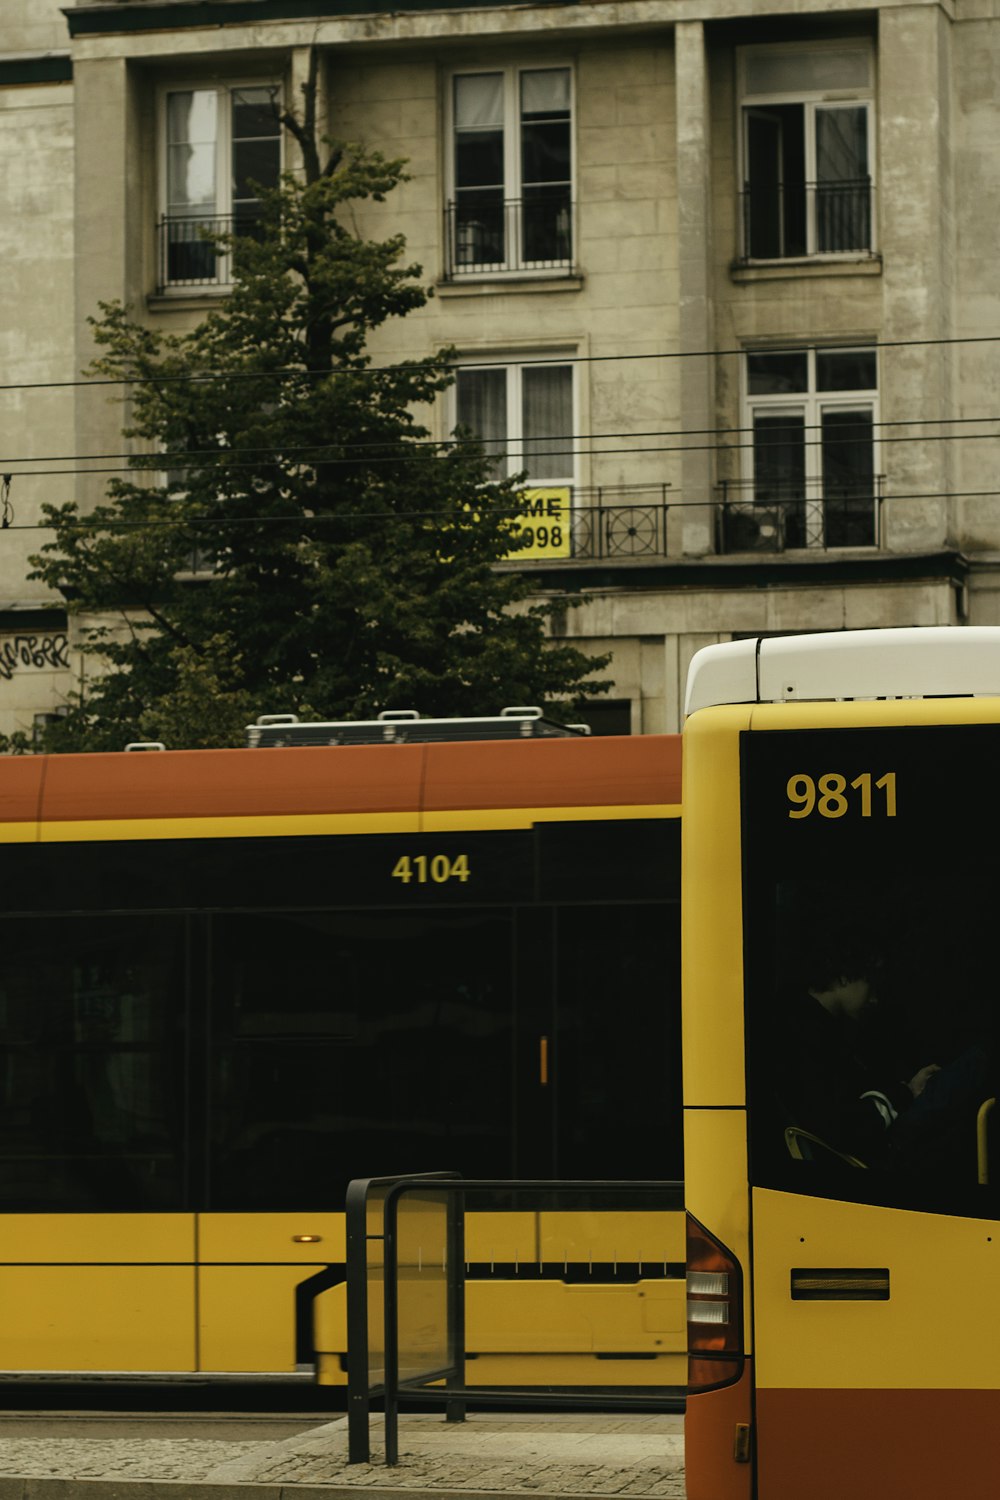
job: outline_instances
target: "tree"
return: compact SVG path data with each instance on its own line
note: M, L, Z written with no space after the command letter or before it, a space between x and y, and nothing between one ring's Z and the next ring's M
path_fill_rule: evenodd
M532 600L530 579L494 564L518 548L516 485L494 477L481 445L470 438L436 445L415 414L451 383L447 352L386 367L374 365L365 348L372 330L425 304L419 265L404 264L405 239L364 240L349 224L352 207L368 199L381 202L404 175L404 164L360 148L333 146L323 161L315 141L315 77L306 87L304 115L283 114L283 122L301 144L305 170L263 194L253 233L218 237L217 249L233 257L232 289L223 304L190 333L165 336L135 321L120 303L103 304L92 324L100 352L89 373L127 383L128 473L109 482L106 501L84 515L76 503L44 507L55 536L32 561L35 577L65 594L97 669L45 740L49 749L112 749L136 738L189 746L240 743L245 725L262 712L293 711L314 718L364 717L395 706L441 715L491 712L508 703L540 703L564 718L580 694L607 691L595 676L608 662L547 639L547 622L573 599Z

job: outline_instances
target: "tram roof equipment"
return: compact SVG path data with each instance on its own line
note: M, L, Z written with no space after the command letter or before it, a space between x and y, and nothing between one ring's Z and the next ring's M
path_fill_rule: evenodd
M704 707L728 704L863 700L967 696L1000 696L1000 627L971 627L956 626L876 629L756 638L704 647L693 656L687 679L685 711L687 716Z
M584 737L591 732L586 724L563 725L545 718L542 709L536 706L512 706L503 709L499 715L461 718L421 718L417 710L384 710L374 720L303 722L293 713L263 715L246 729L247 745L252 748L269 747L427 743L466 740L506 740L510 739Z

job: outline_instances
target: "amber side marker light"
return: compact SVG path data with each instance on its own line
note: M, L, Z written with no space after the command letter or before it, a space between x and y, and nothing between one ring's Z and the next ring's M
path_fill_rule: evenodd
M687 1218L687 1314L688 1336L688 1394L716 1389L734 1383L742 1375L744 1360L743 1335L743 1277L736 1257L689 1214Z
M291 1236L293 1243L302 1244L309 1244L320 1243L322 1240L322 1236L318 1234L299 1234Z

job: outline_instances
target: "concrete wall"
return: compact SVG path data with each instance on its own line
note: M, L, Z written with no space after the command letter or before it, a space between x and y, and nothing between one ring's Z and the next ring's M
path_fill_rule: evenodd
M7 55L18 53L39 53L64 50L69 48L69 36L59 0L4 0L0 33L0 53Z
M11 82L0 86L0 261L5 269L0 323L0 364L6 389L0 392L0 471L13 473L9 495L13 517L0 542L0 734L31 729L34 713L49 710L67 677L65 632L57 618L39 617L37 607L49 601L46 589L29 579L29 556L40 548L47 534L38 528L43 503L63 504L74 495L74 468L74 390L68 385L76 376L73 343L73 84ZM69 48L65 22L54 0L4 0L0 50L11 61Z
M995 492L999 473L996 418L1000 410L1000 344L983 340L1000 332L998 310L997 227L1000 222L1000 30L994 6L968 6L963 24L953 29L953 169L955 216L955 336L970 341L957 346L955 362L958 393L954 414L962 419L961 441L954 445L953 479L957 498L953 508L956 542L974 553L1000 550L1000 499Z
M332 135L407 157L411 178L382 205L357 214L362 232L380 236L404 228L410 252L435 293L427 307L382 330L371 345L378 359L392 360L453 344L461 357L510 352L511 358L550 351L592 359L578 367L579 433L677 430L680 385L674 363L647 357L678 348L676 181L673 144L673 56L668 36L657 45L638 46L613 37L600 46L556 43L519 49L458 46L424 54L384 58L351 52L332 56L328 82ZM574 145L577 165L579 277L554 281L499 278L477 282L444 282L445 100L452 70L525 64L573 67L575 88ZM578 457L578 481L583 487L679 484L675 454L633 450L662 447L655 438L641 444L610 440L594 445L611 451ZM448 432L447 403L442 403L436 418L438 434Z

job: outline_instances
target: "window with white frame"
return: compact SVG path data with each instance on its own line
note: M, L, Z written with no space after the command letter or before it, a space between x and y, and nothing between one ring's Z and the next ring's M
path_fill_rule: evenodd
M572 73L568 67L531 67L457 74L451 78L449 192L447 211L448 275L530 271L565 272L573 266Z
M830 347L747 352L746 383L749 424L752 436L752 512L741 507L744 521L750 513L760 526L765 522L778 547L861 547L877 545L876 467L877 359L874 347Z
M573 485L575 476L574 435L574 375L572 363L469 364L458 369L454 389L455 424L479 436L491 459L495 477L504 477L524 471L527 485Z
M259 213L259 189L277 186L281 168L281 131L276 84L248 84L239 86L175 88L164 92L162 107L163 164L162 169L162 217L160 231L160 286L169 287L227 284L231 278L231 257L218 254L209 237L221 232L252 233Z
M752 47L741 50L739 63L742 172L742 253L745 259L764 260L871 252L873 248L873 57L867 42L813 46Z

